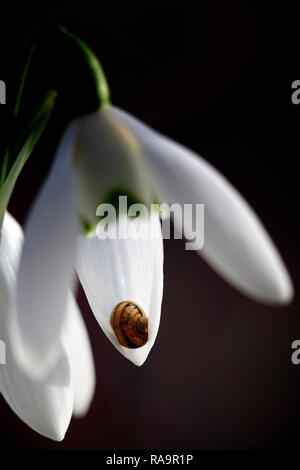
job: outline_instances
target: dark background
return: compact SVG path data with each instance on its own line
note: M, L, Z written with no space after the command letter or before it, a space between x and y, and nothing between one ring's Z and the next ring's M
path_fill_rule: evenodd
M298 28L296 11L284 11L281 6L267 7L263 2L211 1L170 3L164 2L61 2L48 2L15 4L9 13L2 11L0 37L0 79L6 80L8 105L0 107L1 129L4 133L5 114L12 99L18 59L27 34L39 24L50 22L63 24L86 41L100 57L111 87L113 102L205 157L228 177L254 207L275 241L290 271L296 291L295 301L287 308L273 308L262 306L242 296L215 274L196 253L184 251L184 241L165 241L165 285L161 325L155 346L144 366L138 369L123 358L103 335L81 291L79 295L81 308L90 332L97 369L97 389L90 411L84 419L72 421L64 441L56 443L39 436L18 419L1 398L0 405L0 448L57 449L150 449L297 448L300 435L300 368L291 364L291 343L300 337L299 293L300 288L298 210L299 178L298 172L300 107L291 104L291 83L299 77ZM80 76L80 70L74 70L73 82L64 83L64 100L60 95L54 117L21 175L9 207L12 214L22 223L49 166L59 138L67 120L69 105L83 106L88 93ZM53 50L45 43L44 53L38 55L25 91L24 116L47 87L58 82L65 64L55 65Z

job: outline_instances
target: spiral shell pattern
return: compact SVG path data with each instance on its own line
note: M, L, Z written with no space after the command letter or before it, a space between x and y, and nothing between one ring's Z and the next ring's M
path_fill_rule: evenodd
M145 345L148 340L148 319L143 310L135 303L131 301L122 301L116 305L111 314L110 322L113 329L120 344L121 345L126 348L135 349Z

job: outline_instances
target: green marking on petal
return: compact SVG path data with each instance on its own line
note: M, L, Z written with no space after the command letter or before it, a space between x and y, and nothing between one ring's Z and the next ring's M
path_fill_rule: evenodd
M93 224L87 219L83 217L80 217L80 219L81 225L84 231L87 235L92 233L93 232L95 228Z
M152 200L152 206L154 206L154 210L158 213L160 218L162 219L163 217L163 213L160 207L161 203L161 201L156 197L155 196Z
M155 196L152 200L152 204L159 205L161 204L161 201L156 197Z
M119 215L119 197L122 196L126 196L127 198L127 210L131 205L136 204L141 204L148 205L140 199L135 195L127 190L122 188L115 188L110 191L104 199L102 203L105 204L110 204L115 208L117 216ZM97 217L100 221L102 218L101 216L97 216Z

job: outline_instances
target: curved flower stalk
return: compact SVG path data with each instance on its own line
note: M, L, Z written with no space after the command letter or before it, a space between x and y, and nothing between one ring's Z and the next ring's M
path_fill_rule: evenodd
M294 295L290 277L276 248L256 215L236 189L215 169L199 156L154 131L123 111L110 105L107 84L100 65L98 69L99 90L105 90L100 106L95 112L76 119L69 125L59 145L52 169L35 202L25 228L26 239L19 270L17 319L12 334L17 359L28 374L44 377L60 355L57 339L62 329L74 265L91 307L103 331L121 353L138 366L145 361L157 335L160 317L163 285L163 260L162 237L158 212L141 220L148 233L147 239L134 239L118 236L114 240L97 236L96 226L99 220L98 205L115 202L117 196L126 195L134 203L142 202L148 207L155 198L167 203L205 203L205 244L200 253L218 273L234 286L256 300L277 305L286 304ZM141 316L143 311L149 318L149 341L139 347L125 347L118 339L112 327L111 313L119 304L125 307L121 313L117 311L118 319L123 318L122 328L132 335L132 324L127 314L130 309ZM117 232L128 219L127 215L120 211L114 225ZM186 236L192 230L192 220L188 220Z
M0 248L0 337L6 346L6 363L0 366L0 391L7 402L13 410L26 424L39 433L49 438L59 441L63 439L72 415L81 416L87 411L93 395L95 384L95 378L92 354L87 333L73 295L69 291L64 321L61 334L58 340L60 353L54 366L41 381L36 381L23 372L15 360L9 332L11 320L16 314L16 281L19 263L23 242L23 233L21 228L14 218L6 211L1 231Z

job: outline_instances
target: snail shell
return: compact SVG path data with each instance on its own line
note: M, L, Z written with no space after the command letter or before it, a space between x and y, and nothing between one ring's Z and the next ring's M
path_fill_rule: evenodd
M111 314L110 322L113 329L120 344L125 347L131 349L138 348L146 344L148 340L148 319L143 310L136 303L129 301L123 301L116 305Z

